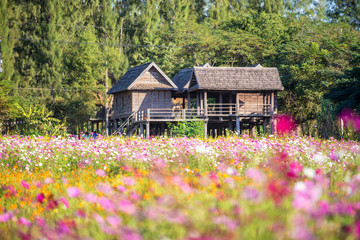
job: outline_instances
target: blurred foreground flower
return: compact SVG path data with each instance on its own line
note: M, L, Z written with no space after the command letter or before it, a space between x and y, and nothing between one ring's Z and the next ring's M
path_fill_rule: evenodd
M296 121L293 116L289 115L278 115L275 117L276 121L276 127L278 134L283 135L283 134L287 134L296 129L297 125Z
M360 116L353 111L347 108L345 108L340 112L339 117L343 122L345 127L353 129L355 132L360 133Z

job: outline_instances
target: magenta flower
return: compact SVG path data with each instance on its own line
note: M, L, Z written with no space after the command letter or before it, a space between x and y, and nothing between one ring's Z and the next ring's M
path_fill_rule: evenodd
M74 198L78 197L80 194L80 192L78 188L76 187L71 187L67 188L67 193L69 197Z
M69 204L67 199L64 197L60 197L59 200L61 202L65 205L66 208L69 208Z
M30 188L28 183L27 182L23 180L22 182L21 180L21 184L25 189L29 189Z
M10 220L13 216L13 214L9 212L7 212L1 215L0 216L0 222L6 222Z
M119 192L125 192L127 190L124 186L120 185L117 187L117 188Z
M339 115L339 119L340 117L342 119L345 126L345 127L349 128L353 128L355 132L356 132L360 133L360 116L353 111L349 109L345 108L346 109L343 109Z
M44 194L42 193L41 193L36 196L38 197L36 197L38 202L43 203L43 202L45 198Z
M24 217L20 217L19 222L19 223L28 227L32 226L31 225L31 222L25 218Z
M277 131L280 135L287 134L296 129L297 126L296 121L291 115L280 115L276 116L276 129Z

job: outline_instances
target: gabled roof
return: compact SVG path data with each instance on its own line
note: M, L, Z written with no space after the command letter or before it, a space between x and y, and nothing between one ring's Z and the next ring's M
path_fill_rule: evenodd
M250 91L267 90L284 90L283 86L281 82L277 68L249 67L209 67L205 68L199 67L194 67L194 73L197 83L198 84L190 89L193 90L197 89L210 90L246 90Z
M116 83L107 93L108 94L112 94L123 91L127 90L131 90L134 85L141 76L148 71L153 67L162 75L171 86L171 88L166 87L169 89L177 89L176 85L167 76L154 62L150 62L152 63L148 63L133 67L128 70Z
M189 87L188 86L188 85L191 79L192 73L194 69L195 68L187 68L181 70L173 77L172 81L175 83L179 90L183 90ZM201 67L205 68L207 67L211 67L210 64L206 63L205 64L198 66Z

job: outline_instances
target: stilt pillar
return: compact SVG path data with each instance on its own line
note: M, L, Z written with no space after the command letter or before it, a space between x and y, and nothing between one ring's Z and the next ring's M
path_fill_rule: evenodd
M150 123L148 120L146 123L146 138L149 139L150 137Z
M239 117L236 117L236 133L239 137L241 129L240 128L240 121Z
M205 121L204 128L204 136L207 137L208 127L208 123L209 122Z
M140 123L140 137L143 138L144 136L144 130L143 123Z

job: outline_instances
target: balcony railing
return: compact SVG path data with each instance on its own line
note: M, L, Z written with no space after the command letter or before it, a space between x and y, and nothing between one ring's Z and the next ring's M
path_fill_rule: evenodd
M143 109L145 110L140 110L134 114L134 120L135 122L146 121L158 121L156 120L163 121L170 121L189 120L193 120L199 118L199 119L204 117L204 111L202 110L199 111L195 109Z
M147 121L172 121L189 120L202 119L206 117L213 117L220 116L218 117L235 116L270 116L271 112L271 104L247 104L239 105L239 109L236 113L236 104L208 104L206 111L203 109L144 109L133 113L132 121L138 122Z
M230 116L237 115L249 116L254 115L270 115L271 113L271 104L239 104L239 109L237 113L236 110L236 104L228 104L224 103L222 104L216 103L214 104L208 104L207 112L207 116L225 116L232 115Z

